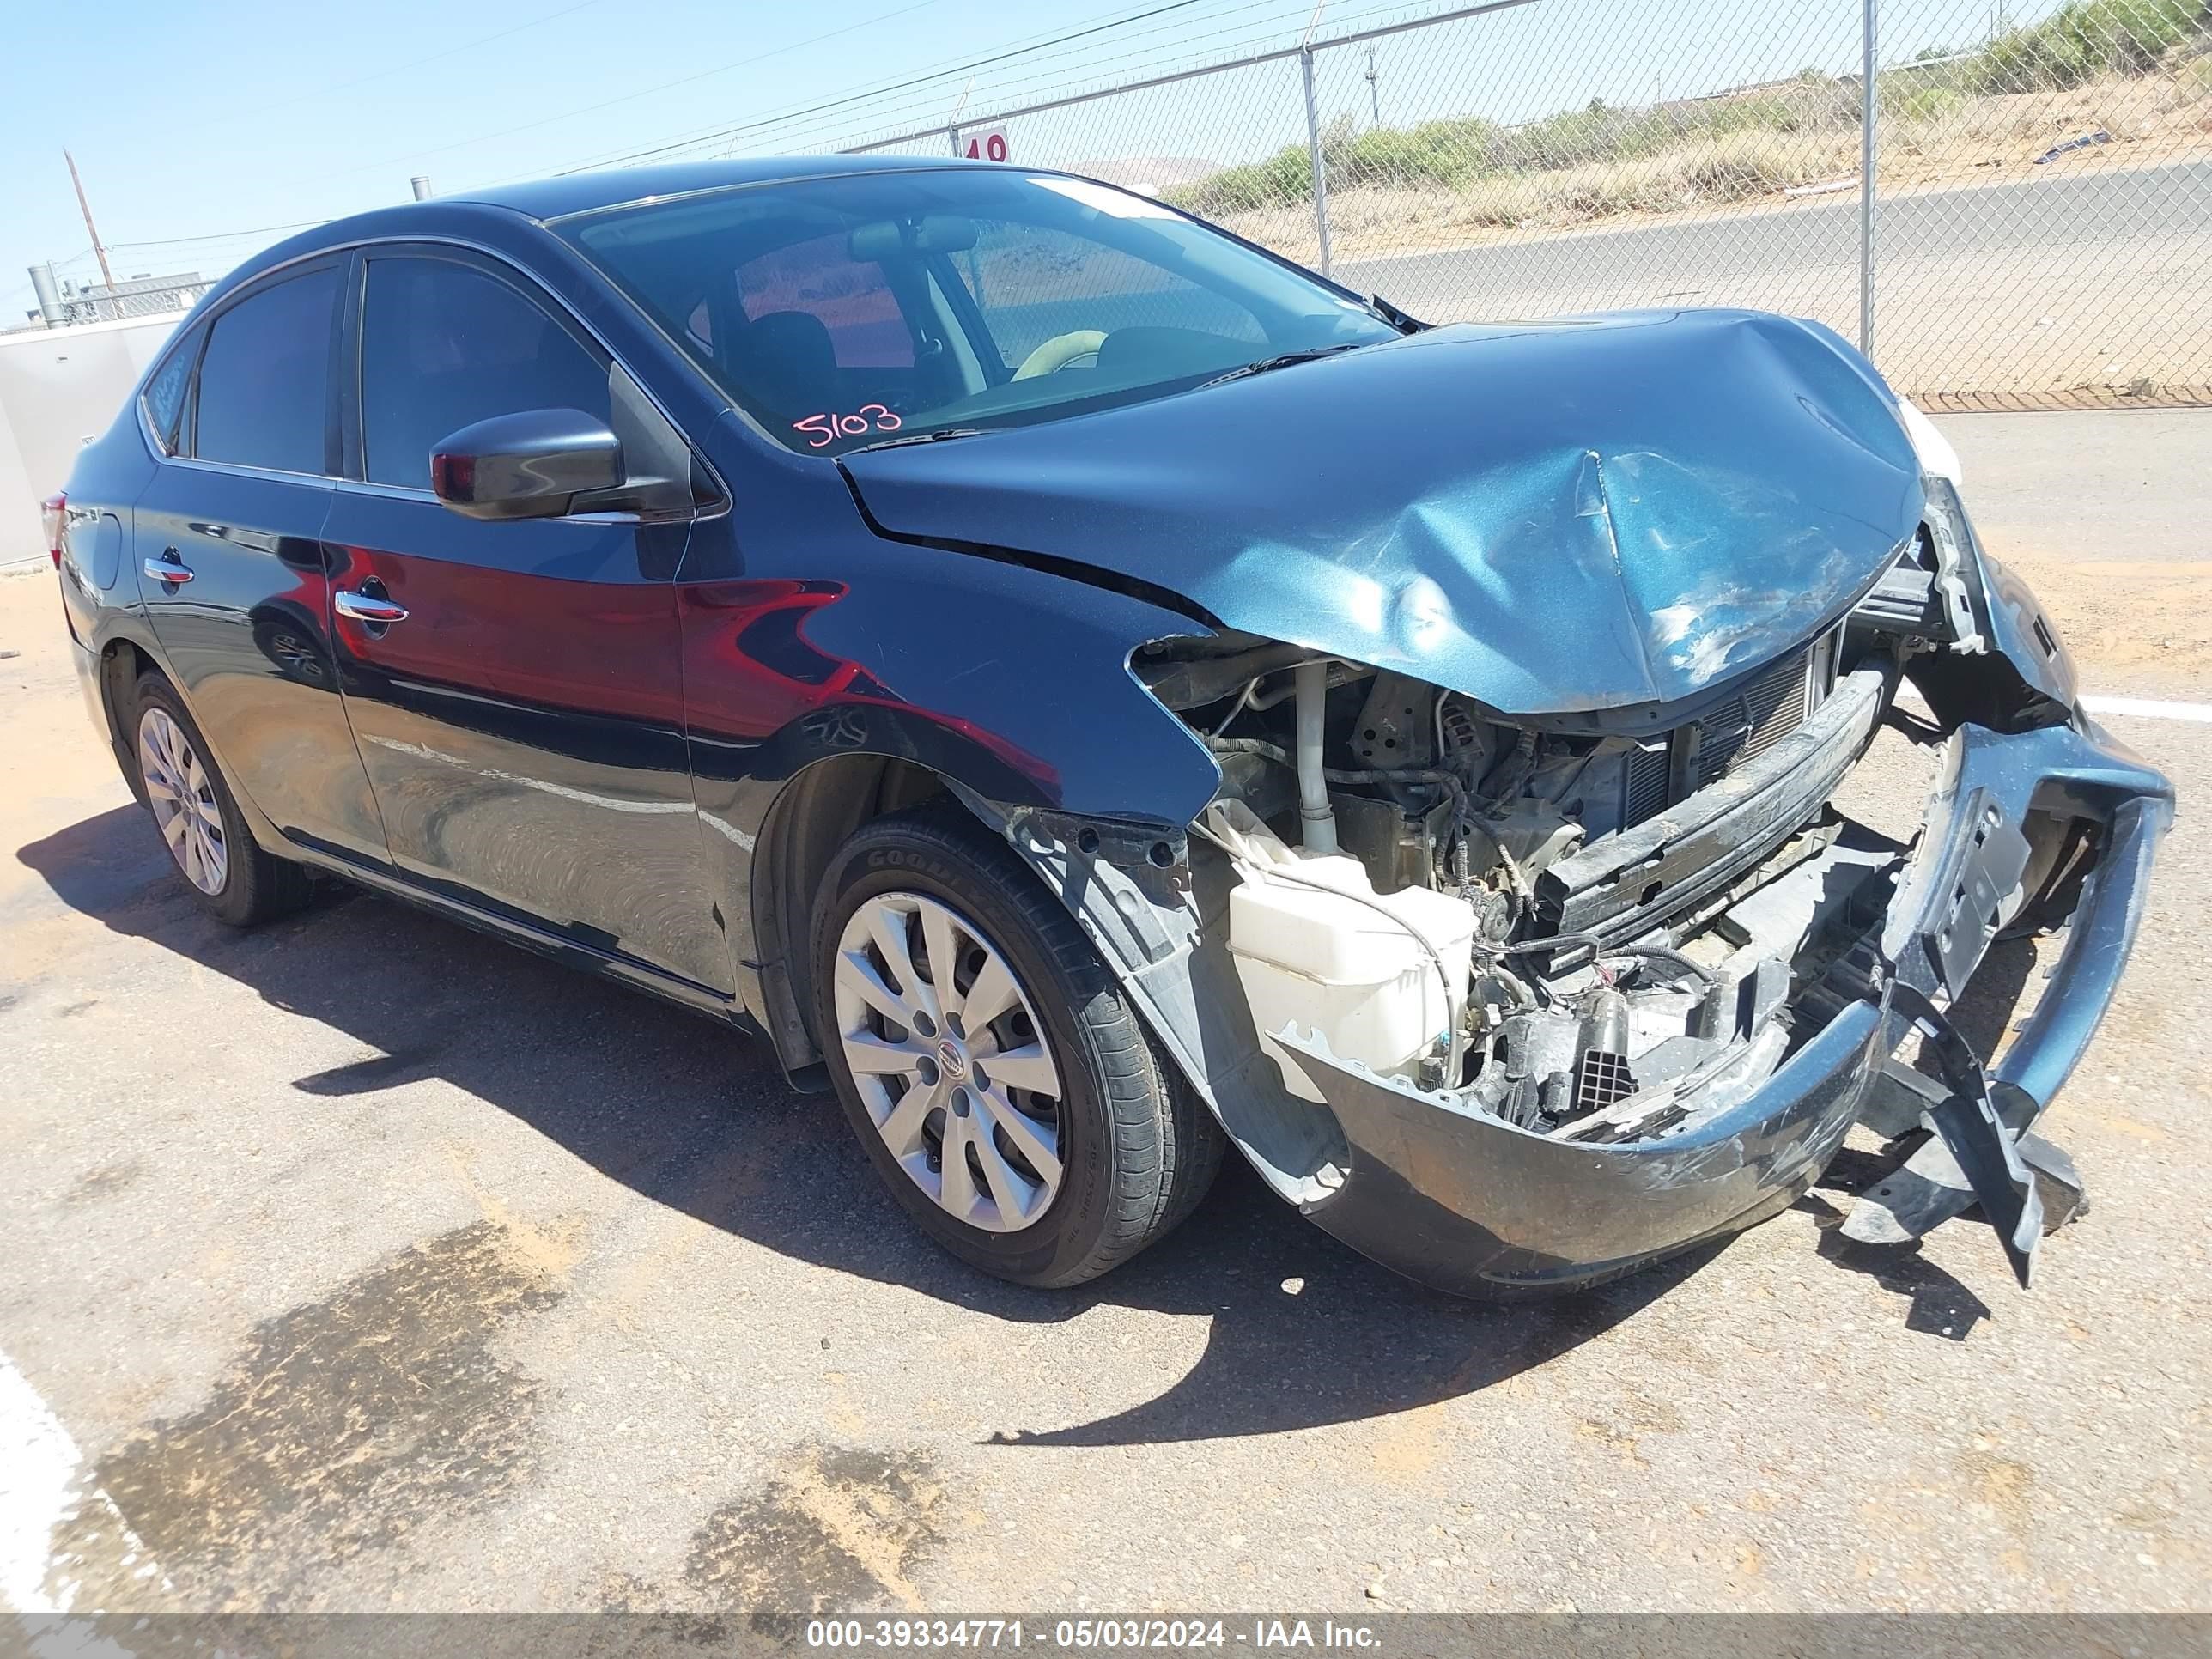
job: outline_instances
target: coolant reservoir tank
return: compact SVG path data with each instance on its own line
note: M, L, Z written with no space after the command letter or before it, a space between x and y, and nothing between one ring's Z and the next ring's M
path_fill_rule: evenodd
M1321 1032L1333 1052L1386 1074L1411 1075L1419 1058L1446 1036L1466 994L1474 922L1473 908L1451 896L1420 888L1377 895L1361 861L1349 855L1299 856L1247 814L1240 824L1239 883L1230 896L1229 946L1261 1039L1292 1094L1316 1103L1322 1099L1297 1062L1275 1039L1289 1027Z

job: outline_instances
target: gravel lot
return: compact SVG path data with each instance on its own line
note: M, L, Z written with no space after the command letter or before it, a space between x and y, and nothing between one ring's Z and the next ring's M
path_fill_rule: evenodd
M830 1099L788 1094L764 1052L691 1017L371 896L343 896L251 936L202 920L83 719L48 572L0 579L0 1426L28 1442L0 1447L0 1593L142 1609L2202 1609L2212 1606L2210 1224L2199 1176L2212 1096L2208 727L2130 717L2109 721L2185 792L2133 969L2095 1049L2046 1123L2091 1182L2094 1212L2045 1243L2034 1291L2017 1291L1986 1228L1954 1223L1914 1254L1844 1245L1832 1188L1720 1249L1575 1300L1499 1310L1430 1295L1351 1255L1232 1169L1185 1229L1136 1264L1079 1293L1027 1294L975 1276L918 1242L875 1184ZM1983 417L1950 422L1990 538L2044 586L2096 692L2212 697L2206 414ZM1862 787L1870 813L1915 819L1925 760L1900 744ZM2033 983L2023 952L1985 976Z

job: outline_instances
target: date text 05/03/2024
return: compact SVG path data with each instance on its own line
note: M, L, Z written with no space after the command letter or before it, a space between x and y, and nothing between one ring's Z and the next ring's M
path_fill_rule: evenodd
M886 1649L1033 1648L1073 1652L1245 1647L1259 1650L1306 1649L1374 1650L1381 1645L1373 1626L1328 1620L1253 1618L1238 1621L1199 1618L1084 1618L1051 1620L893 1618L813 1620L807 1624L805 1638L810 1648L833 1650Z

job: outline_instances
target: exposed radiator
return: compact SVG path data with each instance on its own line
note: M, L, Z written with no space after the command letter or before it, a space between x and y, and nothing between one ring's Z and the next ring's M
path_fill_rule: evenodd
M1695 734L1694 757L1687 769L1697 789L1707 786L1741 763L1756 757L1798 728L1833 686L1838 634L1834 630L1752 677L1729 702L1677 734L1678 745Z

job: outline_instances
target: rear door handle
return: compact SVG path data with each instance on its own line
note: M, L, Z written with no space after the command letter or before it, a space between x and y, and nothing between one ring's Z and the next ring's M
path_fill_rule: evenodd
M405 620L409 614L407 610L387 598L349 590L339 590L333 596L333 605L338 614L351 619L374 624L388 624Z
M195 573L180 562L148 556L143 560L142 568L147 577L166 584L179 585L193 580Z

